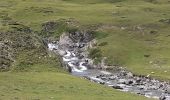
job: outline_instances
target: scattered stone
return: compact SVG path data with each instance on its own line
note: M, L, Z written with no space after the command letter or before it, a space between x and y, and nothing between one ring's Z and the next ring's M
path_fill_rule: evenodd
M133 77L133 75L130 71L129 73L128 71L127 76L129 78Z
M130 85L134 83L132 80L128 80L124 83L127 85Z
M147 58L151 56L149 55L144 55L144 57L148 57Z
M122 91L123 88L119 86L115 85L117 86L111 86L115 89L121 89Z

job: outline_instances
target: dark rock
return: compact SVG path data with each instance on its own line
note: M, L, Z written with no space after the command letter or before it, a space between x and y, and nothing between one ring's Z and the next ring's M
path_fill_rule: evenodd
M96 78L101 78L98 76L96 76Z
M106 77L101 77L101 79L105 81L109 79Z
M151 33L150 34L154 35L158 33L157 31L153 30L149 32Z
M170 87L167 87L166 92L166 93L170 94Z
M72 68L68 66L68 70L71 74L72 71Z
M81 59L85 57L83 55L79 55L78 58Z
M165 95L163 95L158 99L161 100L166 100L166 99Z
M144 88L142 87L138 88L141 90L144 90Z
M139 79L136 80L136 83L140 83L141 81L140 77Z
M122 91L123 88L119 86L115 85L117 86L111 86L115 89L121 89Z
M127 85L130 85L134 83L132 80L128 80L124 83Z
M161 87L165 86L161 83L159 86L159 88L163 88Z
M144 55L144 57L150 57L150 55Z
M106 83L104 82L100 82L98 83L104 85Z

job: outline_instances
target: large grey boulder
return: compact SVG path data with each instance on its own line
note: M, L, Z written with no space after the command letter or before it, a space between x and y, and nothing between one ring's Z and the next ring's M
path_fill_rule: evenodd
M170 86L168 86L166 90L166 93L170 94Z

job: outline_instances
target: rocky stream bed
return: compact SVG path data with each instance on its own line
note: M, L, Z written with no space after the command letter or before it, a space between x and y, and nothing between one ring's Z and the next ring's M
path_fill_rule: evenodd
M70 74L77 76L82 77L91 81L101 84L120 90L120 91L129 92L145 96L149 98L153 98L161 100L170 100L170 84L167 82L157 80L149 77L150 76L135 75L132 73L122 68L114 72L110 72L105 70L95 68L93 62L94 61L89 58L88 59L88 54L87 49L91 47L91 41L86 42L82 41L76 41L76 42L71 39L69 35L63 34L60 38L60 40L58 41L49 42L48 45L49 50L54 52L61 57L62 62L65 67L72 73Z

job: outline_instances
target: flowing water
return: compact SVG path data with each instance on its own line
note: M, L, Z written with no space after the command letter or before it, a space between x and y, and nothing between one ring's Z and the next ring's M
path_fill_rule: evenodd
M143 76L138 76L131 73L123 69L113 72L112 73L104 70L101 70L93 68L94 65L93 64L86 54L85 51L81 50L88 44L83 43L83 47L81 43L78 43L80 44L75 43L68 46L67 44L67 46L63 43L61 46L59 42L54 42L56 43L49 43L48 46L49 50L50 50L58 54L62 59L63 64L71 69L71 74L76 76L83 77L91 81L108 86L121 91L134 93L145 96L149 98L153 98L163 100L170 100L170 87L169 83L165 82L158 81L158 80Z

